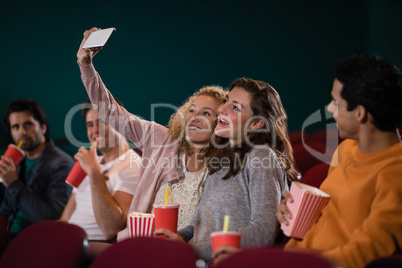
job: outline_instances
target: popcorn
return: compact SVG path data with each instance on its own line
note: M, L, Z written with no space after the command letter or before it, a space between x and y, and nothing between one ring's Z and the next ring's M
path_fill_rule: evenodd
M140 237L138 236L152 237L153 235L155 220L155 218L153 214L134 212L130 212L128 215L127 220L127 224L130 237Z
M293 182L290 191L295 202L287 204L289 210L293 217L289 220L288 219L289 225L287 226L282 223L281 228L285 235L292 237L299 238L303 238L307 231L312 227L319 217L323 208L327 205L331 197L317 188L298 182Z
M144 213L135 212L131 212L127 215L130 217L152 217L152 218L156 216L154 214Z

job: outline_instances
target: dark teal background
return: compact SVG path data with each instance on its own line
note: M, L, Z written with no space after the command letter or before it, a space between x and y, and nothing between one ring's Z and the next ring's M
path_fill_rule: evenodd
M269 82L281 95L284 106L288 114L290 130L299 130L308 116L319 109L323 109L329 101L335 65L339 58L362 53L377 55L392 61L398 66L402 67L402 0L347 0L327 1L321 0L289 1L188 0L178 1L157 0L145 1L38 1L0 0L1 50L0 68L1 116L11 101L21 97L34 98L43 105L48 114L52 136L61 147L72 154L77 150L66 138L65 124L67 112L87 98L76 62L76 53L84 31L94 26L102 28L115 27L117 30L108 44L95 58L94 63L104 82L114 95L123 101L128 110L147 119L151 119L151 104L164 103L178 106L196 90L205 85L217 84L227 88L232 80L244 76ZM86 129L79 112L72 119L72 133L78 141L86 142ZM155 109L155 121L166 125L173 109ZM0 123L0 141L2 151L11 140L7 127ZM317 129L320 124L308 126L307 131Z

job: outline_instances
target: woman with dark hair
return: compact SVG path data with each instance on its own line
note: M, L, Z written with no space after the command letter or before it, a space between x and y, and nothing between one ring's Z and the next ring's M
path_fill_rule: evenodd
M230 86L228 94L224 103L218 109L218 122L214 132L218 137L212 140L212 146L208 147L206 154L209 173L207 178L203 196L190 225L180 230L176 234L164 229L155 230L155 234L164 234L175 240L184 240L194 246L199 256L207 262L212 261L211 243L209 237L212 232L221 230L225 214L230 216L229 230L241 232L241 248L269 245L273 243L279 229L279 225L275 215L276 209L281 200L282 193L288 190L288 185L296 176L293 158L287 130L287 118L278 93L268 83L245 78L236 79Z

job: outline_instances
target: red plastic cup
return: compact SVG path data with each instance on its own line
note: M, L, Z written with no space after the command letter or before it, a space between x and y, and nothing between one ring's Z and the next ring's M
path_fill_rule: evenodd
M240 232L232 231L226 231L228 232L220 231L215 231L217 232L212 232L210 235L211 239L212 251L213 252L220 247L224 245L231 246L236 248L240 248L241 240L241 234Z
M152 237L153 235L155 219L154 215L152 214L145 213L131 212L132 213L128 214L127 220L127 224L130 237Z
M178 216L179 208L180 205L177 203L167 203L169 204L161 203L155 203L153 205L155 217L155 229L161 229L159 228L167 229L175 233L177 233ZM164 235L157 235L157 237L166 238L168 238Z
M20 148L17 146L13 144L9 144L9 145L5 153L4 152L4 156L11 158L16 167L25 156L25 152ZM6 161L4 160L3 160L4 162Z
M70 185L76 188L78 188L82 181L83 181L87 174L86 173L82 168L79 162L77 161L76 161L68 176L65 181Z

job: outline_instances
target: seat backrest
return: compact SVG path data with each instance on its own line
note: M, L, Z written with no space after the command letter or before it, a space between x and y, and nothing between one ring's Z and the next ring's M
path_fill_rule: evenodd
M305 142L310 139L310 135L306 132L298 131L288 132L290 143L294 146L298 144L302 144L304 142Z
M338 141L341 139L339 136L338 130L337 128L334 128L330 129L320 129L316 131L312 134L312 139L318 139L324 141L324 142L328 140L328 139L332 139ZM336 142L338 143L340 142Z
M318 141L312 140L307 143L303 144L298 144L294 146L293 147L293 153L297 170L299 171L302 176L311 168L316 165L323 162L322 161L322 160L317 158L317 157L312 155L308 150L307 148L309 148L320 153L324 153L325 151L325 145L322 141Z
M301 177L300 182L312 186L319 188L321 184L325 179L327 177L329 168L329 164L325 163L320 163L311 168Z
M395 254L387 256L380 257L375 259L366 265L365 268L391 268L402 267L402 254L400 253L395 253Z
M78 226L64 222L58 221L42 221L28 227L15 237L7 247L0 259L0 267L41 267L45 268L50 267L66 268L77 267L84 264L85 258L85 252L87 244L87 238L84 230Z
M269 248L258 248L246 249L234 254L226 259L223 260L214 266L214 268L242 268L246 267L259 268L271 267L290 268L295 268L293 267L302 268L332 268L332 264L328 261L316 255L303 252L289 251L284 251L280 248L271 247Z
M9 228L9 224L6 218L0 215L0 257L6 245L8 236Z
M197 258L194 249L189 245L187 243L174 241L162 238L146 237L135 237L133 238L129 238L114 244L101 253L92 263L90 267L93 268L111 267L116 268L123 267L125 268L130 266L152 268L166 267L185 268L195 268Z
M344 139L339 136L339 133L337 128L332 128L334 129L321 129L317 131L312 135L312 139L314 140L321 141L325 143L327 152L331 155L335 151L338 146Z

